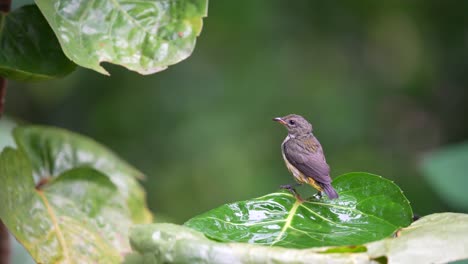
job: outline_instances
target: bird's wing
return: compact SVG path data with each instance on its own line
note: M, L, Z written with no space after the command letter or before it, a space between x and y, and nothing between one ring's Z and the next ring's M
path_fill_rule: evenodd
M295 139L291 139L284 143L283 148L285 155L289 162L306 176L310 177L319 182L326 184L331 182L330 173L330 169L325 159L322 148L320 144L315 138L316 137L311 136L301 140Z

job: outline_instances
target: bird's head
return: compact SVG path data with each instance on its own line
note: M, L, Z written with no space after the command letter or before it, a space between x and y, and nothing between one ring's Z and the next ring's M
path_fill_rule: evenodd
M295 137L308 134L312 132L312 126L306 119L299 115L291 114L286 116L274 118L273 120L282 124L288 129L288 134L294 137Z

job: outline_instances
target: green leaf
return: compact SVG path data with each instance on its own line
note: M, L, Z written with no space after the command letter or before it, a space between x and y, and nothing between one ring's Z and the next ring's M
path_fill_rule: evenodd
M130 208L133 221L137 223L146 223L151 221L152 217L145 205L145 195L143 190L135 178L143 178L143 174L121 159L108 149L91 139L62 129L56 128L37 126L24 126L17 127L14 131L14 137L19 148L26 154L32 165L34 179L38 182L43 179L50 177L56 177L70 169L81 167L89 167L101 172L109 177L126 199L128 207Z
M350 248L338 247L326 247L303 249L291 249L241 243L221 243L206 238L202 233L186 227L170 224L160 224L140 225L133 227L130 232L130 242L134 253L127 256L124 263L128 264L143 263L147 264L158 263L278 263L362 263L432 263L445 263L468 258L468 215L464 214L444 213L426 216L400 231L398 238L386 238L382 240Z
M468 258L468 215L455 213L439 213L424 217L414 223L410 226L401 230L398 238L390 238L380 241L368 244L367 246L369 254L373 257L387 256L389 263L444 263Z
M143 74L151 74L162 70L188 57L193 51L196 39L202 28L202 17L206 16L207 10L207 0L175 0L171 1L159 0L146 1L132 0L127 1L117 0L102 0L90 1L68 0L36 0L36 2L57 36L66 55L78 65L89 68L104 74L108 74L106 70L100 66L101 61L120 65Z
M468 176L468 142L443 148L427 155L423 160L421 167L423 174L436 192L448 203L462 209L468 209L468 192L466 192L466 180Z
M333 184L341 198L333 200L324 199L320 200L298 201L289 193L273 193L256 199L227 204L190 219L185 225L201 232L214 240L236 242L244 242L293 248L305 248L323 246L356 245L381 239L390 235L400 228L407 226L411 223L412 215L411 207L399 188L394 183L379 176L365 173L349 173L336 178Z
M34 4L17 9L10 13L0 13L0 75L9 79L24 81L35 81L52 79L62 77L72 72L75 68L75 64L66 58L52 30L38 9Z
M10 231L38 263L119 263L123 255L129 252L128 235L129 227L134 223L149 223L151 216L145 206L144 194L135 177L140 176L139 172L122 161L111 152L89 139L60 129L34 126L16 127L13 132L18 150L7 146L0 156L0 175L2 183L0 187L0 200L4 203L0 209L0 217Z
M89 200L97 199L92 204L96 207L107 207L107 204L102 203L102 194L110 195L109 199L115 203L118 199L118 192L108 179L105 183L107 177L96 171L70 171L65 177L75 177L79 178L84 174L96 179L92 181L76 181L62 180L52 183L43 190L36 189L31 173L31 166L24 154L17 150L6 148L0 156L0 174L2 178L2 185L0 185L0 198L3 204L0 208L0 217L10 231L25 247L38 263L64 263L83 262L115 263L120 260L120 252L125 252L127 248L124 238L119 241L119 230L114 228L123 221L122 225L128 224L128 217L123 208L116 207L96 212L91 209L83 210L90 204L80 204L81 200L75 200L75 196L86 195ZM65 185L68 193L61 192L60 188ZM80 186L85 183L89 186ZM127 232L123 231L123 236Z
M151 224L149 225L140 225L133 227L130 232L130 242L134 253L127 256L124 263L129 264L145 263L145 264L168 263L189 263L193 264L200 263L290 263L300 264L311 263L369 263L369 256L365 253L353 253L351 259L350 254L324 254L318 253L312 249L303 250L264 246L241 243L220 243L208 239L201 233L189 228L172 224Z

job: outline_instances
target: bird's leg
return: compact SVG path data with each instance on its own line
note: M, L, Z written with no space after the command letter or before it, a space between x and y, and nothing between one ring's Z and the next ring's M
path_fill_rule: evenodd
M302 202L303 200L301 196L299 194L295 189L294 187L299 186L302 184L298 183L294 185L281 185L280 188L283 189L287 190L293 194L297 200L301 201Z
M282 189L286 189L288 190L293 189L298 186L300 186L303 184L301 183L298 183L294 184L280 185L281 190Z

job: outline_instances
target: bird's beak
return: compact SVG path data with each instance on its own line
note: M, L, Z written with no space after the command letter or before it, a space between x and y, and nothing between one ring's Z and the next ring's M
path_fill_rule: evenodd
M273 117L273 121L279 122L280 123L284 125L286 125L286 123L282 118L278 117L274 118Z

